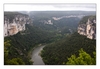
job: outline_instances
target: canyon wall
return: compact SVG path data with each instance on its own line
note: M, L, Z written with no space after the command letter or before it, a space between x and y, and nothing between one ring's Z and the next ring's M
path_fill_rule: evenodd
M82 21L83 21L83 23L80 23L78 27L78 32L80 35L84 35L88 37L86 38L92 39L96 39L96 16L88 16L87 20L85 21L84 22L85 17L84 17Z
M5 36L10 36L11 35L17 34L19 31L24 31L25 30L25 24L29 24L30 23L30 19L29 16L25 14L24 16L23 14L18 14L19 13L15 14L16 13L6 12L6 13L4 13L4 38ZM7 14L6 13L7 13Z

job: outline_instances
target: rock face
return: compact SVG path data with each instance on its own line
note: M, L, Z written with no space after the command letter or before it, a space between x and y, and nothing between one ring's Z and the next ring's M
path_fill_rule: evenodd
M30 22L29 16L27 15L15 14L16 15L13 14L11 15L5 15L4 18L4 37L7 36L16 34L20 31L24 31L25 29L25 24L29 24Z
M48 24L52 25L54 24L50 21L52 20L47 20L49 21L44 21L44 24Z
M92 39L96 39L96 17L95 16L93 17L90 16L90 18L89 16L86 22L86 23L79 24L78 28L78 32L80 35L84 35L88 37L86 38Z

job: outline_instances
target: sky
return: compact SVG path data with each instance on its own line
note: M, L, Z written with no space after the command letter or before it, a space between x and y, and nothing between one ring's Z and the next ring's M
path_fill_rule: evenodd
M18 4L10 3L12 4L4 4L4 11L96 11L96 4L94 3L53 3L55 4L51 3L52 4L48 3L48 4L46 3L42 4L44 3L39 3L41 4L37 3L31 4L32 3L28 4L22 3L23 4L18 3L20 4L16 3Z

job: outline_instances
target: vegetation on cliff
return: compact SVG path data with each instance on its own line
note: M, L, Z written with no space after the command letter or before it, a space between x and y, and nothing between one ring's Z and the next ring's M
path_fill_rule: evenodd
M77 34L79 33L75 33L71 35L70 35L63 39L59 41L46 46L47 47L44 47L41 55L45 64L50 65L62 65L67 63L68 62L68 58L74 54L76 55L77 58L78 56L78 49L79 51L82 47L83 49L83 50L89 54L92 58L94 57L93 52L96 51L96 40L92 40L87 38L84 36Z
M92 16L86 16L81 19L79 23L80 24L86 24L89 18L90 21L96 20L96 16L94 15L90 15Z

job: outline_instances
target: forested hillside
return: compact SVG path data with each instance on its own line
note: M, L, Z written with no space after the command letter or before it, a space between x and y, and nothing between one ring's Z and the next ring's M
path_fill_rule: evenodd
M30 57L28 55L28 51L29 53L30 49L34 48L35 46L39 44L43 44L48 43L52 41L51 38L53 38L51 33L46 32L34 26L33 26L26 24L26 30L18 33L18 34L11 36L5 37L4 40L4 50L5 48L4 57L5 57L4 62L5 60L4 64L7 65L12 64L10 65L16 64L14 65L19 64L25 64L28 65L33 63L30 61Z
M78 56L78 52L81 48L86 52L89 54L90 54L90 56L94 57L93 52L97 51L96 50L96 40L92 40L87 38L84 36L77 34L79 33L75 33L71 35L70 35L63 39L59 41L46 46L43 50L42 53L42 55L41 55L43 59L43 62L44 60L45 64L50 65L62 65L67 63L68 62L68 58L72 57L70 56L73 55L75 54L77 58Z
M68 33L72 33L76 31L78 26L78 24L82 17L89 15L92 15L90 14L95 15L95 12L90 11L92 12L88 11L31 11L29 14L29 15L33 20L33 25L37 26L42 29L46 31L57 32L59 32L64 35L65 33L66 35L66 31ZM50 20L52 24L48 24L46 23ZM57 18L60 20L56 20L52 18Z

